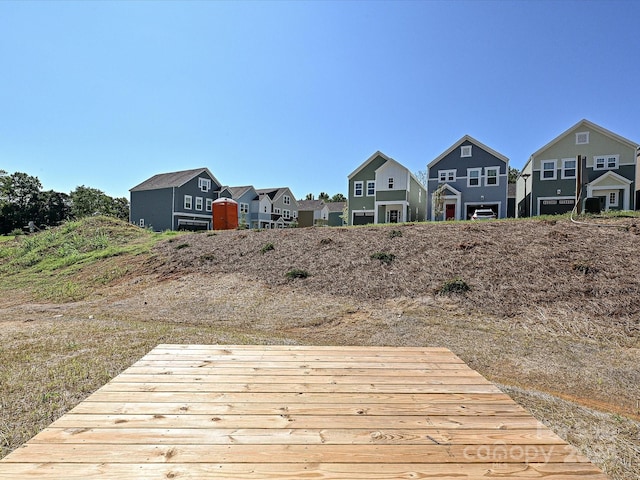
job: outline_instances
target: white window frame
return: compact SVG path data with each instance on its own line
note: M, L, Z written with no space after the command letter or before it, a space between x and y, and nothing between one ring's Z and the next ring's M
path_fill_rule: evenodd
M375 180L369 180L366 182L367 184L366 196L374 196L375 194Z
M540 179L541 181L545 181L556 180L557 178L557 160L555 159L551 159L547 160L542 160L540 164ZM544 168L546 163L549 163L553 165L553 176L551 177L545 178L544 173L548 170Z
M249 212L249 204L245 203L240 203L239 206L239 210L241 214L248 214Z
M618 169L619 165L619 155L606 154L608 155L600 155L594 156L594 161L593 166L594 170L613 170ZM597 166L598 160L602 160L602 166L600 167ZM613 166L609 166L609 160L613 160L614 164Z
M193 199L191 195L184 195L184 203L183 205L185 210L192 210L193 206Z
M617 191L612 191L614 192L609 192L608 197L608 206L611 207L618 207L619 205L619 195Z
M388 189L390 190L394 189L394 177L389 177L388 180Z
M291 218L291 214L290 210L286 209L283 209L282 214L283 218L285 219L289 219Z
M204 201L203 197L196 197L195 205L195 209L202 212L203 208Z
M467 171L467 187L471 188L475 188L483 186L482 185L482 168L478 167L476 168L468 168ZM478 182L476 186L471 184L471 180L477 178ZM476 177L472 177L472 172L477 172L478 176Z
M281 209L279 208L274 208L274 214L279 215L281 214Z
M292 213L294 219L297 219L298 217L298 211L294 210Z
M577 175L577 158L563 158L562 160L561 179L575 179ZM574 162L574 166L573 168L569 168L565 165L569 162ZM574 174L572 175L567 175L566 172L568 170L574 170Z
M212 205L213 201L211 198L207 198L205 204L206 205L205 207L207 212L211 212L212 210Z
M288 205L290 205L291 201L291 200L290 196L286 195L284 195L283 198L283 204Z
M364 192L363 189L363 181L355 181L354 184L354 197L362 197ZM359 190L359 194L358 192Z
M589 144L589 133L588 131L586 132L577 132L575 135L576 141L576 145L582 145Z
M145 222L144 218L140 218L139 221L139 225L140 227L144 227L145 226Z
M455 168L450 170L439 170L438 173L438 182L440 183L451 182L455 182L456 180L456 172Z
M500 182L499 178L500 176L500 167L498 166L491 166L489 167L485 167L485 176L484 183L485 181L485 186L490 187L499 186ZM489 173L488 175L489 170L495 170L496 174L495 176L496 182L495 184L491 184L488 182L489 178Z
M211 180L206 178L199 177L199 187L202 192L207 192L211 190Z
M461 146L461 152L460 154L461 158L470 157L472 157L472 145L463 145L465 146Z

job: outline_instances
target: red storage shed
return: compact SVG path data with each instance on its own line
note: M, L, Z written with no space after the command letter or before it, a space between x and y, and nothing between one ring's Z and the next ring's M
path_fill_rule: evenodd
M237 202L229 198L223 198L225 197L214 200L212 205L213 227L214 230L219 230L236 229L238 226L238 206Z

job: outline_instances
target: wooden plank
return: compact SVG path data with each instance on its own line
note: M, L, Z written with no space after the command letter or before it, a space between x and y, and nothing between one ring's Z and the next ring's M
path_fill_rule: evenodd
M566 445L565 441L547 429L536 428L492 429L483 428L445 429L441 427L413 428L409 426L399 429L394 428L374 429L345 427L341 428L222 428L206 429L203 422L186 421L182 423L168 421L147 423L141 428L139 423L131 423L124 418L118 418L109 425L98 422L77 423L73 421L56 423L33 438L29 444L130 444L227 444L318 444L351 445L374 444L449 445L481 445L485 444L506 445ZM156 423L152 428L148 425L152 423Z
M262 373L273 375L365 375L388 376L397 375L396 370L390 370L386 368L373 368L369 366L360 368L355 368L345 364L331 368L320 367L310 368L302 365L296 366L289 363L284 367L275 366L269 367L262 362L257 364L249 363L235 362L229 367L221 367L219 362L214 362L195 360L185 360L178 357L174 359L150 360L141 360L135 363L134 367L188 367L209 368L217 374L238 375ZM406 363L398 364L401 374L411 375L430 374L437 375L460 375L471 372L477 373L464 364L457 363L425 364L418 368L405 368Z
M273 383L269 384L253 383L182 383L178 384L154 383L139 383L111 382L100 389L104 393L148 392L150 402L154 397L150 394L159 394L165 392L172 392L193 396L194 401L198 401L198 394L207 395L211 393L234 393L249 392L266 394L271 393L333 393L338 394L342 393L351 394L359 393L366 394L384 393L393 394L409 394L432 393L446 394L451 393L499 393L499 389L490 383L480 384L469 384L453 383L447 384L439 383L407 385L363 384L291 384Z
M467 403L457 401L436 403L409 404L379 403L355 404L327 403L244 403L238 402L228 403L198 402L180 403L128 403L83 401L68 414L99 414L106 415L129 414L158 414L162 415L185 414L220 415L226 414L245 415L277 415L282 414L307 415L331 415L335 416L350 415L391 415L395 416L414 415L463 415L486 416L531 416L523 408L512 402L506 404L501 397L491 403L482 403L471 400Z
M264 355L297 352L326 354L332 352L361 354L369 355L373 353L383 355L411 355L430 356L436 354L441 354L456 357L452 351L443 347L400 347L372 346L341 346L315 345L311 346L291 345L217 345L195 344L158 344L150 353L170 351L177 353L208 353L229 354L250 352L258 352Z
M534 463L520 464L497 463L454 464L394 463L348 464L324 463L320 464L276 463L265 464L253 463L196 463L192 464L176 463L132 463L128 464L116 463L6 463L0 470L0 480L32 479L43 480L84 480L97 477L101 480L135 480L164 479L197 480L208 479L299 480L306 478L321 480L388 480L430 478L439 480L484 479L497 478L501 479L588 480L608 480L606 476L591 463Z
M196 356L187 358L183 356L179 356L175 360L193 362L199 362L203 365L213 365L218 368L254 368L258 369L277 368L298 368L302 369L307 368L332 368L337 369L344 368L365 369L363 368L401 370L432 369L442 365L448 365L446 368L456 369L461 368L468 368L462 363L444 363L438 362L432 363L428 363L416 361L410 362L370 361L357 361L347 362L338 360L328 361L274 361L270 359L266 359L261 361L221 360L209 360ZM154 362L158 361L167 362L171 362L173 357L163 357L160 359L149 359L148 356L142 359L146 362Z
M237 354L215 354L191 352L178 354L174 352L158 353L154 352L145 356L144 360L154 360L167 359L179 355L180 359L207 361L242 362L250 362L258 364L263 361L285 364L292 362L316 363L331 362L355 363L365 365L369 363L376 362L388 364L405 363L413 365L427 365L431 363L464 363L459 358L443 354L436 354L427 361L416 355L395 355L391 356L373 355L331 354L331 355L299 353L295 352L269 355L262 355L258 353L241 355Z
M361 463L377 463L382 458L389 463L517 463L521 464L527 461L539 463L588 462L586 458L578 454L574 447L567 445L380 445L298 445L294 444L284 445L239 445L192 444L152 445L118 444L117 448L110 446L90 444L58 444L54 450L49 445L30 442L17 450L6 459L8 463L29 461L34 457L43 462L86 463L129 463L132 457L150 463L163 462L196 463L299 463L311 464L327 462L356 464Z
M278 415L158 415L112 415L74 414L64 416L53 423L53 427L76 429L108 426L112 428L116 427L129 428L139 427L166 428L176 429L180 427L208 429L215 428L374 428L378 429L389 428L446 428L451 429L480 428L504 430L518 428L539 428L543 426L531 416L489 416L485 417L471 416L428 416L422 415L386 416L352 415L343 416L301 415L284 414Z

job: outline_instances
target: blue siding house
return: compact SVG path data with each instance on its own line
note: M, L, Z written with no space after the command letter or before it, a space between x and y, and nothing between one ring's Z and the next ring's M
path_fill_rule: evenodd
M221 185L207 168L194 169L155 175L136 186L130 189L130 221L137 225L158 231L169 230L206 230L212 228L212 201L218 198Z
M427 166L428 183L427 218L431 220L461 220L470 219L476 208L491 208L498 218L507 218L508 179L509 159L466 134ZM437 211L437 203L441 203L441 212Z

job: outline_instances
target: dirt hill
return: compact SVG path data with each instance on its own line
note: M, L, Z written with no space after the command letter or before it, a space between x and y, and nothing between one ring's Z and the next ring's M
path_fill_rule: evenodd
M394 225L369 227L210 232L155 237L135 227L102 220L66 235L92 239L76 249L83 260L62 262L60 267L45 267L53 253L30 254L29 261L11 256L22 247L1 247L0 268L11 275L1 284L0 314L3 324L0 363L19 366L0 373L0 392L5 398L21 400L0 411L4 455L161 342L210 343L269 343L445 346L501 387L615 478L639 478L640 400L640 261L638 251L640 218L590 219L588 225L576 225L567 219ZM56 237L54 251L58 256L68 240ZM47 363L47 373L33 367Z

